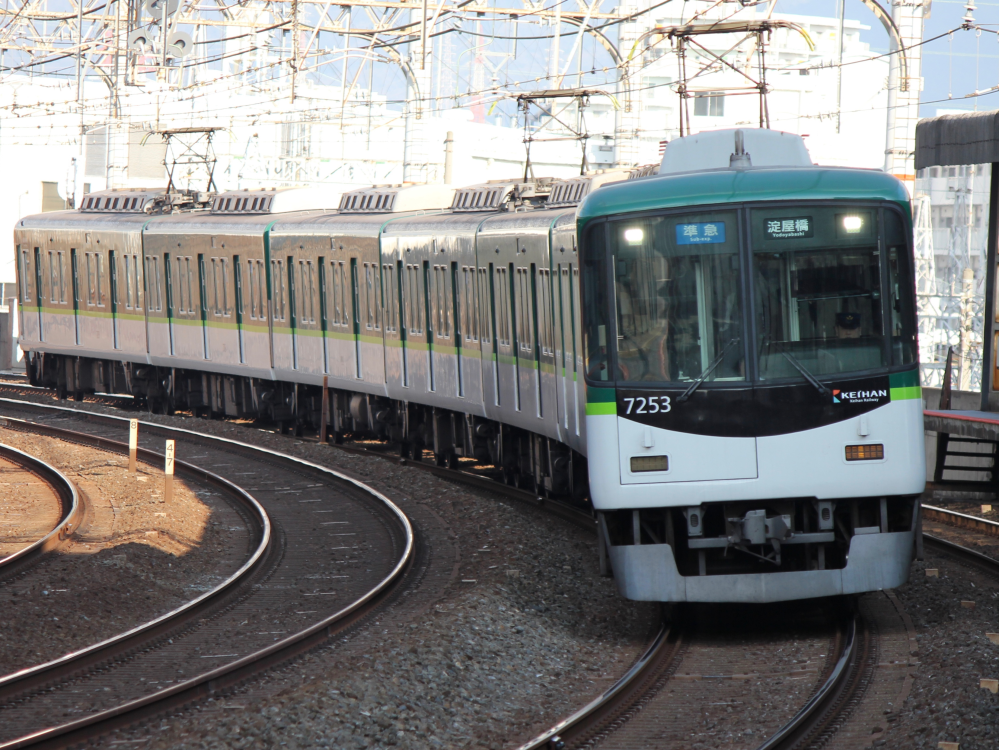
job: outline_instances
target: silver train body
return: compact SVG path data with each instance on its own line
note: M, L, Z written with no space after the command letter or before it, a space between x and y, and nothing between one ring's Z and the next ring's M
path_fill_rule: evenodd
M600 553L627 598L666 601L762 602L857 593L900 585L908 575L923 478L919 401L909 397L863 410L863 428L885 445L890 460L849 466L842 460L843 443L863 443L853 419L753 440L753 460L746 459L747 438L696 434L698 429L642 424L623 412L626 400L648 399L639 392L586 379L595 361L587 305L594 304L581 274L580 197L634 187L643 180L596 188L623 175L549 185L506 183L459 189L374 188L343 194L338 208L315 208L289 191L222 193L206 205L178 206L176 196L115 190L90 197L81 209L24 217L15 227L22 335L32 381L71 397L88 392L130 392L154 410L192 409L196 414L273 419L285 429L319 428L326 384L328 429L334 440L350 434L394 440L416 459L428 448L442 466L470 458L496 465L506 482L592 505L600 521ZM632 473L629 468L654 445L668 445L671 475Z

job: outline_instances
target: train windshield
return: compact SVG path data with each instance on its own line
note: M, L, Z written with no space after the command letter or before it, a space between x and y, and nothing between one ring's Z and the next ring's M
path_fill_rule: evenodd
M879 245L879 211L872 207L782 207L752 210L751 216L758 368L760 379L803 378L803 371L815 377L881 368L889 365L885 336L882 266ZM899 311L895 328L901 337L902 319L908 317L900 304L897 262L906 246L903 241L901 253L895 248L891 307Z
M610 223L609 231L617 334L617 379L635 382L684 382L701 378L710 381L744 381L745 371L739 279L740 275L738 214L734 211L705 212L644 218Z

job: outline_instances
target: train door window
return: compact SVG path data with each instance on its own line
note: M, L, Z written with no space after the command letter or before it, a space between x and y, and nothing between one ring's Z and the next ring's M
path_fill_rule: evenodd
M355 335L361 333L361 281L358 277L357 268L357 258L350 258L350 318L351 326Z
M395 275L393 272L393 267L389 264L383 264L381 276L383 304L384 308L385 331L394 333L397 329L397 312L394 293L395 283Z
M401 261L397 261L396 266L396 272L393 276L395 287L395 291L393 295L393 303L396 307L397 311L396 322L401 338L405 338L405 310L403 297L404 277L403 265Z
M19 259L20 263L19 275L20 287L20 302L25 303L31 301L31 294L29 276L29 262L27 250L21 250Z
M221 265L222 283L222 313L224 317L231 317L231 308L229 304L229 290L230 286L229 273L229 258L220 258Z
M87 302L88 306L93 306L96 304L95 297L95 274L92 261L92 254L88 252L84 253L85 261L87 289Z
M63 251L57 251L57 272L58 278L59 300L60 303L65 304L67 299L66 294L66 274L65 272L66 262Z
M422 298L422 304L420 305L421 321L421 327L425 319L428 343L432 342L433 336L434 322L431 313L431 291L430 287L431 281L430 266L428 261L424 261L422 267L422 284L420 284L420 291Z
M97 306L101 307L105 306L105 295L103 291L104 285L104 257L101 252L95 253L96 269Z
M34 271L33 277L29 276L28 279L33 278L35 286L33 297L36 306L41 310L43 302L43 272L41 249L37 247L33 249ZM32 290L28 289L29 295Z
M278 299L278 317L283 322L286 318L286 309L285 305L286 295L286 281L285 277L284 264L282 260L277 260L277 274L275 278L277 283Z
M115 313L120 304L119 280L118 268L117 268L115 252L112 250L108 252L109 290L112 312Z
M54 303L58 302L58 287L56 267L56 256L52 251L48 251L49 279L49 295L50 301Z
M239 256L235 255L233 258L234 286L235 294L235 307L238 325L242 325L242 319L245 313L244 304L244 287L243 282L242 269Z
M268 311L267 308L267 283L265 271L265 263L262 259L255 262L256 268L257 281L258 319L266 320Z
M317 259L318 281L318 292L320 315L321 331L328 331L329 319L329 309L327 296L329 283L326 270L325 259L321 256Z
M161 280L159 260L159 256L152 256L151 260L152 274L151 272L152 293L153 297L151 302L157 312L162 311L163 306Z
M305 268L305 293L307 294L308 312L308 319L310 324L315 324L316 320L315 313L315 269L312 261L307 261Z
M457 263L452 262L450 270L450 282L448 285L451 297L451 304L448 308L448 312L452 320L452 325L454 332L455 347L460 347L461 343L461 326L460 307L461 297L458 282L459 276Z
M199 287L200 297L200 311L202 322L206 321L209 308L208 299L207 279L205 259L204 254L198 254Z
M25 249L20 251L20 281L21 303L27 303L31 301L30 278L29 274L30 266L30 261L28 255L28 251Z
M295 266L293 257L288 256L287 261L288 305L290 317L290 326L292 329L296 328L299 322L297 304L297 289L295 283ZM284 319L284 300L282 295L282 319Z
M186 311L185 299L184 270L184 257L176 257L175 292L175 299L173 300L177 311L182 313Z
M164 253L164 274L166 298L167 318L175 318L176 304L172 267L169 254Z
M478 269L478 276L479 280L478 291L478 298L479 318L481 322L480 335L481 342L487 344L492 341L493 320L490 289L491 269L491 264L489 269L483 268Z
M253 260L247 260L247 272L249 295L249 315L251 319L257 319L257 308L256 285L256 267Z
M219 259L215 257L210 258L211 267L211 294L212 303L211 308L214 315L221 315L219 300L219 274L218 263Z
M132 256L126 253L123 257L124 266L125 296L125 305L127 309L133 309L134 303L132 281Z
M364 304L365 310L365 325L366 329L371 330L374 325L374 314L373 310L374 302L373 275L371 264L365 262L363 265L365 296Z
M340 267L335 260L330 260L330 273L329 300L330 322L336 326L340 325Z
M187 255L184 259L185 270L184 281L186 286L187 312L190 314L194 314L193 295L192 291L193 281L192 257Z

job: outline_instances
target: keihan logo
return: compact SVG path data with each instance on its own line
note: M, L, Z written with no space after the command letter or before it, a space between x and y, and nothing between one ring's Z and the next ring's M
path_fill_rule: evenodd
M840 389L832 389L832 401L834 404L845 403L851 404L862 403L878 403L889 400L889 393L887 389L867 390L860 390L844 392Z

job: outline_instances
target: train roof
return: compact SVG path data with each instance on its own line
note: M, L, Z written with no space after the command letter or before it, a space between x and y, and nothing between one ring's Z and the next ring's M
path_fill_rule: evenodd
M68 230L77 229L88 231L117 231L136 232L141 231L143 225L153 217L143 213L86 213L72 209L33 214L22 218L17 222L15 229L19 230L46 229Z
M291 216L285 217L277 221L271 229L271 235L327 235L378 236L386 223L398 220L408 214L386 212L382 213L331 213ZM419 215L414 212L408 215Z
M320 216L324 214L321 210L282 213L278 215L263 213L210 213L206 211L186 212L153 217L146 229L146 234L153 235L164 233L175 234L179 232L187 232L193 234L263 235L269 225L277 221L280 215L282 221L298 216Z
M909 196L902 182L879 170L814 166L810 167L767 167L713 170L654 176L607 186L587 196L579 208L578 216L580 224L604 216L641 211L732 203L811 200L839 200L860 201L885 200L897 202L908 211Z

